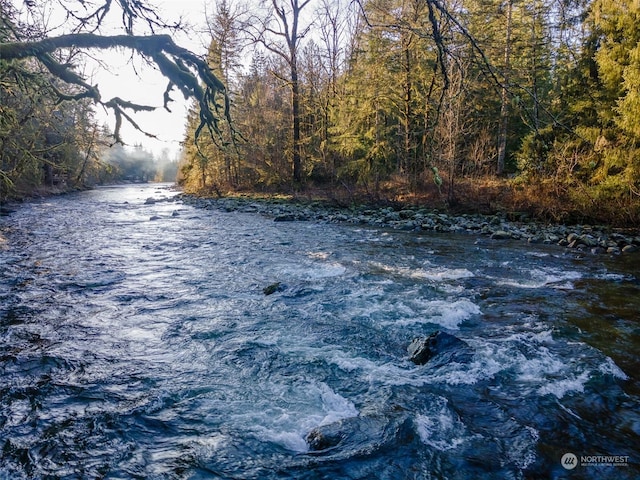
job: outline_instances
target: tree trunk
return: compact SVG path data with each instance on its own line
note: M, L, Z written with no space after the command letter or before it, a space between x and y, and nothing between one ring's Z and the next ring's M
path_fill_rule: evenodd
M415 190L416 184L414 160L412 154L412 136L411 132L412 122L412 117L413 113L411 104L412 100L411 57L410 47L411 39L406 42L404 53L404 58L405 62L404 69L405 78L404 87L404 133L404 165L400 173L409 175L411 188Z
M299 184L302 180L301 150L300 139L300 102L299 85L296 58L292 55L291 70L292 107L293 137L293 181Z
M512 34L512 22L513 0L509 0L507 10L507 20L506 31L504 76L501 97L500 122L498 144L497 175L501 175L504 173L505 165L509 110L508 105L508 86L510 79L511 36Z

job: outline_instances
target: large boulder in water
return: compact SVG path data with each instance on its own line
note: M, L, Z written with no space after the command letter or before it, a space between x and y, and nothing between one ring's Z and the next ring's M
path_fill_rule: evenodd
M470 361L472 354L471 349L467 343L453 335L441 331L437 331L425 338L415 338L407 348L411 361L418 365L423 365L435 357L439 357L440 363L458 362L462 363Z
M360 455L370 455L374 452L391 444L395 449L399 445L409 443L416 436L411 416L402 409L367 414L342 419L332 423L316 427L309 432L306 439L310 454L331 455L337 458L344 455L346 459Z
M309 447L310 451L322 451L337 446L346 435L345 422L340 421L321 427L317 427L310 431L306 437L306 441Z

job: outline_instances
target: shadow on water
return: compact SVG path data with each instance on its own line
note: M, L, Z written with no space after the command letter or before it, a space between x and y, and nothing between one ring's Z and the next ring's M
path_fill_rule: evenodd
M629 376L627 390L635 396L640 395L640 335L640 279L636 276L640 269L640 259L638 255L610 260L608 268L619 273L601 275L576 282L576 289L579 294L576 309L567 313L567 321L579 328L582 339L608 356Z

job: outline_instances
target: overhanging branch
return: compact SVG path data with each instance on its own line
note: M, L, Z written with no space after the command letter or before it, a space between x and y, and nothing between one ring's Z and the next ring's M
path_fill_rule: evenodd
M56 61L52 55L56 51L64 49L101 49L128 48L136 51L156 64L161 73L170 81L164 95L163 108L167 109L170 101L169 93L174 87L181 91L185 98L195 98L200 108L200 125L195 139L205 127L213 135L220 136L219 119L224 116L230 123L229 110L229 101L224 85L212 72L204 59L177 45L169 35L156 35L144 36L126 35L104 36L91 33L77 33L53 37L31 42L14 42L0 43L0 59L11 60L34 58L40 61L51 74L75 90L71 93L62 92L58 89L54 89L61 101L76 100L83 98L90 98L114 112L116 119L116 130L114 134L116 141L121 142L119 133L123 117L138 130L150 136L140 128L125 111L154 111L157 107L142 105L116 98L106 101L101 100L99 87L89 85L84 77L74 71L73 66ZM224 107L220 106L216 101L218 94L224 97Z

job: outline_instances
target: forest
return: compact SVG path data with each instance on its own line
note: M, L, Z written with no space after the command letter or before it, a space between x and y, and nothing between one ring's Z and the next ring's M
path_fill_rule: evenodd
M0 35L0 195L5 196L20 187L45 183L61 175L78 183L95 183L105 169L108 146L120 142L119 125L145 106L118 99L103 101L86 82L70 76L82 50L101 48L131 48L153 61L169 80L168 92L175 88L192 99L178 179L185 191L209 195L248 192L318 195L345 203L356 201L421 203L441 208L486 212L523 212L540 219L557 222L600 222L618 226L640 225L640 3L636 0L583 0L270 0L249 4L226 0L206 3L209 48L205 58L188 54L171 43L143 42L143 37L183 27L166 23L145 2L125 0L115 2L121 8L125 35L98 42L96 26L108 12L97 7L113 2L59 2L77 22L79 36L47 45L47 58L40 54L48 33L38 25L21 23L12 2L1 0L2 20ZM115 131L95 124L94 108L101 104L116 111ZM15 45L36 42L40 49L24 49L17 56ZM94 16L76 14L87 9L86 3L97 4ZM136 30L134 19L142 19L145 29Z

